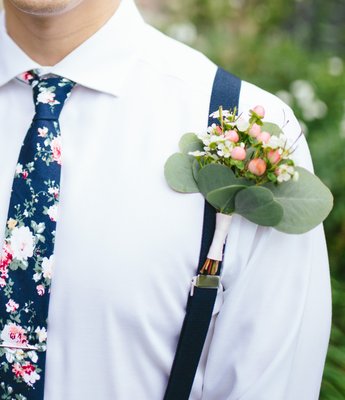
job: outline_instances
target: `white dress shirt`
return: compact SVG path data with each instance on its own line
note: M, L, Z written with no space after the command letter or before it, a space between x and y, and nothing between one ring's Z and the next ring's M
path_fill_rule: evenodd
M162 400L184 316L191 278L195 275L200 247L204 200L200 194L180 194L171 190L165 182L163 169L166 159L177 150L180 137L184 132L199 132L206 129L210 96L216 66L203 55L167 37L145 24L131 0L123 0L113 17L94 35L55 66L43 69L78 82L60 117L63 145L61 196L55 251L55 263L49 314L45 400ZM260 227L236 215L230 227L222 277L223 291L219 291L210 330L192 390L190 400L317 400L330 331L330 288L327 255L322 226L304 235L287 235L270 228ZM34 112L31 87L13 78L24 71L42 67L33 61L7 36L3 15L0 35L0 226L5 227L13 175L20 147ZM245 113L259 103L267 110L266 120L282 125L288 120L284 133L293 138L299 136L300 128L291 110L276 97L249 83L243 81L238 111ZM300 138L295 156L297 163L311 169L311 161L305 138ZM4 237L4 229L0 229L0 243Z

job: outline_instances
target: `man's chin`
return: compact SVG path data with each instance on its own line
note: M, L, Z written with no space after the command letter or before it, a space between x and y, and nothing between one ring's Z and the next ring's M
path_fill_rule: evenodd
M22 12L27 14L41 16L51 16L64 13L70 10L76 6L84 0L5 0L5 2L10 4Z

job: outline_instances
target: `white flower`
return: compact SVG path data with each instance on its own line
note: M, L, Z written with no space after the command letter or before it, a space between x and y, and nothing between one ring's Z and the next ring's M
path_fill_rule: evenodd
M239 131L243 132L247 130L248 129L250 125L249 122L242 118L238 118L236 122L236 125Z
M197 151L190 152L187 154L194 156L194 157L198 157L206 155L206 152L197 150Z
M212 125L207 128L207 132L210 134L213 134L217 132L217 126L214 122Z
M39 376L34 368L34 367L30 368L30 369L28 368L24 369L23 379L25 383L29 386L33 386L33 385L36 381L40 379L40 376Z
M25 350L20 349L16 349L15 352L15 359L19 361L25 360L24 359L26 355L24 351Z
M53 264L54 259L52 254L49 258L49 259L46 257L44 257L42 261L42 265L43 277L47 279L51 279L52 278Z
M283 173L279 175L278 174L277 181L280 183L289 181L291 178L291 176L290 175L286 173Z
M44 232L45 228L45 223L41 222L43 223L38 223L36 226L36 233L38 234L42 234Z
M221 118L220 117L220 113L218 109L217 111L211 113L210 116L211 117L217 119ZM224 117L228 117L232 114L227 110L222 110L222 116Z
M38 356L36 351L29 351L27 354L29 358L30 358L33 363L36 363L38 360Z
M15 173L18 174L22 173L23 171L23 165L19 163L18 163L16 167Z
M217 135L211 134L207 134L205 135L204 135L202 140L204 145L207 147L212 143L216 143L224 138ZM207 152L206 148L205 149Z
M218 150L217 152L218 156L226 158L228 158L230 157L233 146L232 142L228 141L223 142L225 143L219 143L218 146Z
M224 138L223 136L215 135L211 135L209 139L209 144L213 143L217 143L225 139Z
M59 188L55 187L50 187L48 190L48 192L49 194L55 196L53 197L57 198L59 194Z
M38 136L42 137L46 137L49 131L47 127L40 127L36 130L38 131Z
M38 282L41 278L42 274L38 273L35 273L33 276L33 280L36 282Z
M43 88L42 88L40 93L39 93L37 97L37 101L38 103L49 104L53 105L60 104L59 101L55 100L55 93L52 92Z
M272 149L275 149L280 148L285 149L287 145L288 141L286 136L283 134L278 135L280 136L274 135L272 135L267 143L263 143L263 147L268 147Z
M12 299L10 299L6 304L6 310L8 313L16 311L19 307L19 304L17 303Z
M58 209L57 204L53 204L55 205L50 206L47 211L47 213L50 219L55 222L56 220L57 222L57 217Z
M9 363L13 363L15 359L15 354L16 350L8 348L5 348L5 353L7 362Z
M47 332L46 328L42 327L44 328L37 327L35 331L35 332L37 335L38 339L40 343L45 342L47 339Z
M15 361L19 362L23 360L25 356L25 352L23 350L19 349L17 349L5 348L6 353L6 359L9 363L13 363Z
M16 346L19 345L26 345L27 341L26 332L21 326L14 323L10 323L6 325L5 325L1 333L0 338L2 341L8 345L8 347L11 347L11 344Z
M290 180L291 178L295 173L294 167L283 164L284 165L280 166L277 172L277 181L280 183L285 182Z
M13 253L14 258L20 261L27 260L27 258L33 256L34 244L34 237L29 228L24 226L19 227L15 227L12 231L10 239L11 246Z

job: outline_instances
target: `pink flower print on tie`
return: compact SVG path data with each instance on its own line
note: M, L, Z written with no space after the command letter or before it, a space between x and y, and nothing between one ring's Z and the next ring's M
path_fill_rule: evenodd
M33 121L24 141L15 170L7 222L5 230L5 237L0 257L0 398L22 400L43 400L44 386L45 355L48 331L47 323L50 289L54 268L54 244L60 194L60 178L62 159L62 148L58 117L75 83L64 78L54 77L39 79L31 71L20 76L24 80L32 85L36 111Z

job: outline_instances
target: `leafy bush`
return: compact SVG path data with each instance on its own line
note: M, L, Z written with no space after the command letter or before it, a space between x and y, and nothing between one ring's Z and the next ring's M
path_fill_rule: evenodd
M345 398L345 256L345 68L343 60L345 49L345 3L337 0L323 1L291 0L182 0L160 2L155 10L150 9L154 3L147 0L147 15L154 25L180 40L201 50L219 65L245 79L281 96L294 110L300 121L310 146L316 172L331 189L335 199L335 206L325 225L332 277L333 299L333 327L320 398L322 400L340 400Z

